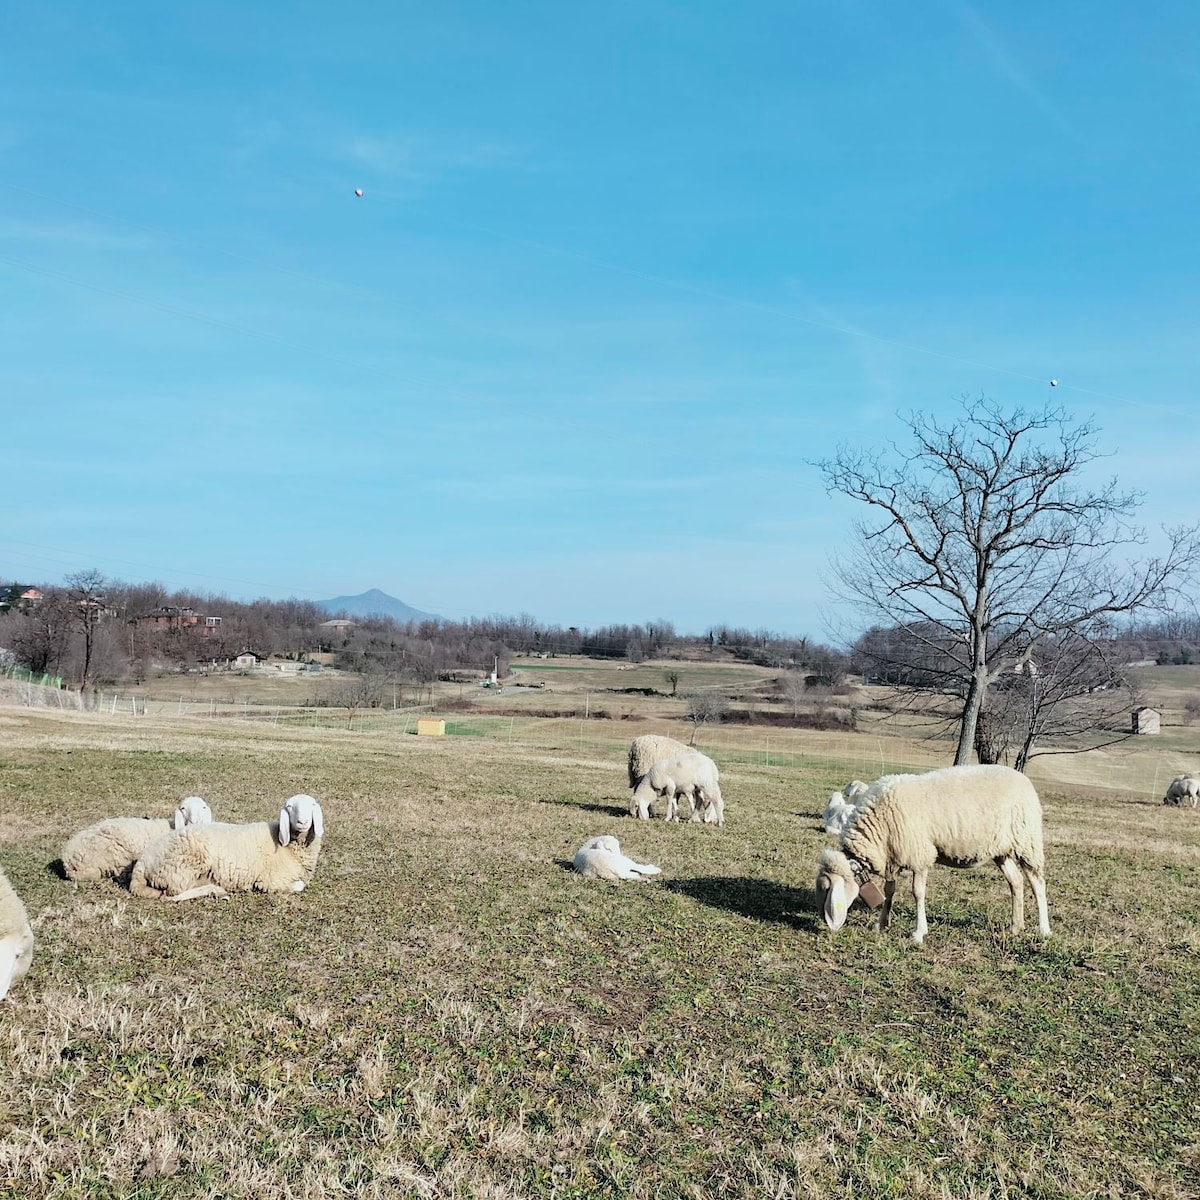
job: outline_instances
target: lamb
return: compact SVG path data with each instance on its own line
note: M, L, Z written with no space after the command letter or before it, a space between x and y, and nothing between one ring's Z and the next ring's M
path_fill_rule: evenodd
M0 869L0 1000L4 999L12 985L16 984L28 971L34 950L34 937L24 905L4 874Z
M920 775L892 775L876 780L862 797L840 840L839 848L824 851L819 858L816 891L826 925L835 932L844 925L850 906L860 894L874 907L878 890L870 876L881 875L885 882L878 928L887 927L898 871L911 870L918 919L911 939L919 945L927 934L925 899L928 870L935 863L964 868L992 859L1007 880L1012 896L1012 933L1024 927L1024 893L1022 873L1029 881L1037 903L1039 930L1043 937L1051 935L1046 903L1041 805L1033 785L1023 774L1002 765L948 767Z
M242 825L215 823L168 834L148 848L134 865L129 888L134 895L180 901L204 897L226 898L231 892L301 892L312 877L320 852L324 826L322 808L313 797L299 793L286 801L276 821Z
M662 869L656 865L636 863L621 852L618 839L610 834L592 838L585 842L575 856L573 864L574 871L585 877L598 878L615 883L624 880L644 882L650 877L660 874Z
M677 820L679 796L687 797L691 805L691 820L699 822L702 806L704 823L724 825L724 810L717 766L711 759L695 750L685 750L683 754L655 763L641 779L631 795L630 815L648 821L651 803L657 798L665 798L667 802L666 821Z
M127 871L149 845L173 830L177 831L212 822L212 813L208 804L200 797L190 796L182 800L170 820L138 817L111 818L95 823L72 836L65 846L61 856L64 874L69 879L79 882L96 882L108 877L120 877Z
M628 775L630 789L635 788L653 765L662 760L687 752L691 748L668 736L651 734L638 736L632 740L629 751L628 762Z
M840 791L831 794L823 815L825 833L840 837L844 831L851 815L856 811L856 802L868 789L868 784L855 779Z
M1195 778L1188 775L1184 775L1175 778L1169 786L1163 801L1164 805L1180 806L1189 800L1191 807L1195 808L1200 800L1200 779Z

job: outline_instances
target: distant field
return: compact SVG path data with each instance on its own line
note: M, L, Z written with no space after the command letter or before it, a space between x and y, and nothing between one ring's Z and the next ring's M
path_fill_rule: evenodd
M625 816L624 725L605 746L527 745L492 737L420 739L388 729L294 728L248 721L73 714L0 707L0 861L27 903L40 940L32 971L0 1013L0 1194L24 1197L635 1197L972 1197L1192 1197L1200 1192L1200 886L1200 815L1108 792L1044 781L1053 940L1006 936L1007 891L997 872L935 870L930 885L931 936L921 950L906 944L912 901L898 905L898 928L879 937L856 909L844 934L829 937L814 912L811 888L824 797L845 778L834 768L737 760L714 743L729 804L726 829L636 822ZM114 885L71 885L47 871L69 833L103 814L168 811L185 792L205 794L221 819L261 819L298 789L323 800L329 831L315 881L303 895L172 905L137 901ZM585 836L614 832L631 855L663 865L661 883L613 887L575 878L566 867Z

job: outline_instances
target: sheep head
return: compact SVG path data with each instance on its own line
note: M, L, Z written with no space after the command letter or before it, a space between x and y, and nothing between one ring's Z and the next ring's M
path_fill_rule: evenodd
M323 837L323 814L320 804L312 797L306 794L297 794L287 800L279 813L279 841L281 846L286 846L293 840L307 840L311 830L313 838L318 840Z
M180 831L186 828L211 823L213 819L211 809L205 800L197 796L189 796L182 800L175 811L172 820L172 826L175 831Z
M838 850L827 849L820 855L815 887L816 896L826 924L831 931L839 931L845 923L850 907L858 896L860 888L849 860L845 854Z

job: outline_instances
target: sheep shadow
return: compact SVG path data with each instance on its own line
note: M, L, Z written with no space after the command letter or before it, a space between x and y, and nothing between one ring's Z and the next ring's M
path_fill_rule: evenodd
M539 803L568 807L581 811L593 812L609 816L625 817L629 815L628 803L619 806L575 801L567 797L558 797L556 798L542 798Z
M740 877L706 876L700 878L667 881L662 885L668 890L688 897L708 906L737 914L756 921L773 922L816 933L822 926L813 893L772 881Z
M45 870L49 874L60 880L67 880L67 876L65 866L61 858L57 858L46 864Z

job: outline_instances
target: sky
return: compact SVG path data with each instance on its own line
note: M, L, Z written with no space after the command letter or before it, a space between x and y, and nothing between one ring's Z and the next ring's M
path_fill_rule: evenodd
M522 613L562 626L669 620L683 633L721 624L822 638L833 626L828 563L849 545L858 507L826 493L817 463L843 446L886 446L910 411L949 415L963 395L1034 408L1052 398L1100 427L1105 471L1145 494L1141 517L1151 530L1197 519L1199 244L1200 9L1193 4L829 0L783 3L271 3L182 5L6 2L0 9L0 472L0 578L53 583L80 569L240 599L384 592L447 618Z

